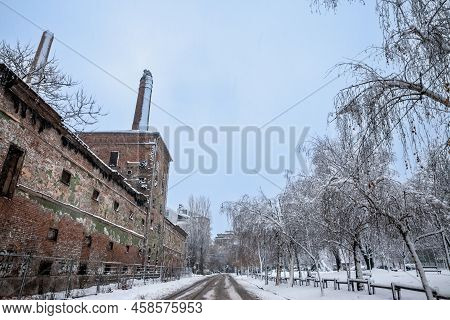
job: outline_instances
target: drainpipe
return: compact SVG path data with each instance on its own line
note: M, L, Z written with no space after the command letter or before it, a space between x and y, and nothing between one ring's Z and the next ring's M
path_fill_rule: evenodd
M148 261L148 251L149 229L149 218L151 214L152 209L154 184L156 164L157 148L157 143L158 137L154 141L156 142L151 142L148 144L154 146L153 154L152 169L152 173L150 193L148 200L146 219L145 227L144 250L144 284L146 283L145 278L147 269Z

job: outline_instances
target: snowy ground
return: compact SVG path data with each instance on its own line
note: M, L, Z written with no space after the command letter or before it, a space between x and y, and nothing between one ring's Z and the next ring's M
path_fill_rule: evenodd
M266 287L263 280L253 278L245 276L234 276L238 283L250 292L258 296L261 299L280 300L301 299L313 299L348 300L369 299L373 300L380 299L387 299L392 300L392 295L390 290L377 289L375 295L368 295L367 290L356 292L347 291L347 285L341 285L341 290L334 290L332 286L324 289L324 297L320 293L320 288L312 286L301 286L297 285L290 287L284 283L276 287L272 281ZM391 282L420 287L421 285L419 277L417 277L415 271L395 271L377 270L372 271L372 281L378 284L383 284L390 285ZM437 289L440 294L450 296L450 272L443 270L441 275L431 273L427 273L427 277L433 287ZM347 277L345 272L322 272L322 278L331 279L346 280ZM407 291L402 290L402 299L425 299L424 293Z
M205 276L197 275L191 275L193 276L178 280L166 282L150 282L145 285L139 282L134 284L133 288L126 290L117 289L111 292L98 294L80 298L84 300L135 300L142 299L157 300L188 287L194 283L199 281L205 278Z

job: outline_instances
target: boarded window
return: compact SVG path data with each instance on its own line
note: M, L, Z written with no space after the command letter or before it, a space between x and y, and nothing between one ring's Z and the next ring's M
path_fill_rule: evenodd
M112 167L116 167L118 165L119 153L118 151L112 151L111 153L110 151L110 156L109 165Z
M66 170L63 170L60 181L67 185L70 185L71 175L71 173Z
M52 228L51 228L48 230L47 239L53 241L57 241L58 235L58 229Z
M98 201L98 200L100 193L97 189L94 189L93 191L92 198L93 200Z
M8 151L7 155L3 164L0 176L0 196L4 196L9 198L13 197L14 193L20 173L22 168L25 152L21 149L15 145L11 144Z
M46 275L50 275L51 271L51 269L53 262L48 260L42 260L39 265L38 274L38 275L42 276Z

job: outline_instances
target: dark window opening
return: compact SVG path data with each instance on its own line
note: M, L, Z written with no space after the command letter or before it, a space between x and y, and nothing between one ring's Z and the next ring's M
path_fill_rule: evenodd
M126 274L128 270L128 266L123 266L122 269L122 274Z
M126 245L126 253L129 253L130 249L130 246L128 245Z
M4 196L9 198L13 197L14 193L21 170L22 169L25 152L15 145L11 144L2 167L0 178L0 196Z
M130 220L134 220L134 213L132 212L130 212L129 218Z
M39 276L50 275L51 271L51 269L53 262L48 260L42 260L39 265L38 274Z
M115 211L118 211L119 207L119 203L116 201L114 201L113 207Z
M102 273L107 274L108 274L112 272L112 266L109 264L105 264L104 267L104 272Z
M58 233L58 229L52 228L51 227L48 231L47 238L48 239L46 240L57 241Z
M132 170L128 170L127 172L129 176L130 175L132 174Z
M85 236L84 241L85 246L89 248L91 248L92 244L92 236L88 235L90 236Z
M114 243L113 242L109 242L108 246L108 250L112 251L113 249Z
M80 263L80 265L79 265L77 274L80 275L86 275L87 273L87 264L85 263Z
M112 167L116 167L118 165L119 153L118 151L112 151L111 153L110 151L110 156L109 165Z
M100 193L97 189L94 189L93 191L92 198L93 200L98 201Z
M65 170L63 170L62 173L60 181L65 184L68 185L70 185L71 175L71 173Z
M141 219L141 223L143 227L145 224L145 220L143 219Z

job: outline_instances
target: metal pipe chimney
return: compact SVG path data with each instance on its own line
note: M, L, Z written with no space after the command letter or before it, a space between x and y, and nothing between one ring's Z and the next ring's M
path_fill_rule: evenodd
M132 126L132 130L149 131L149 121L151 102L152 89L153 85L153 80L151 72L148 70L144 70L143 75L140 80L140 84L139 89L136 106L134 118Z
M38 86L43 74L44 68L48 60L48 58L54 37L53 33L47 30L43 32L41 39L34 58L33 62L30 67L29 74L26 81L27 83L32 84L37 83L37 88Z

